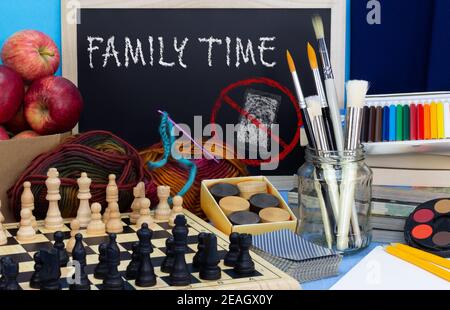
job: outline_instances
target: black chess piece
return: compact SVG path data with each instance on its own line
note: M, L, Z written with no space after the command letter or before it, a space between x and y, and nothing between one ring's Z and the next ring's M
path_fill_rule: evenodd
M6 280L3 273L3 261L5 257L1 257L3 258L0 258L0 290L4 290L5 284L5 280Z
M205 242L206 239L208 234L205 232L200 232L198 235L198 242L197 251L193 258L193 267L196 268L200 268L204 260Z
M109 237L109 242L106 249L106 258L108 267L108 271L104 280L102 288L105 290L122 290L124 287L124 282L118 270L118 266L120 265L120 251L117 244L116 239L116 234L111 234Z
M86 251L82 242L83 238L79 232L75 237L76 242L72 251L72 259L78 262L80 270L75 272L75 282L69 286L70 290L90 290L90 281L89 281L85 270L86 266Z
M126 270L126 278L131 280L132 279L136 279L140 264L140 263L139 242L134 242L132 245L132 258Z
M95 268L94 271L94 277L97 279L101 279L103 280L106 276L108 272L108 267L106 255L107 243L101 243L98 248L99 252L99 262Z
M139 240L139 244L140 264L136 279L136 285L140 287L148 287L156 285L156 277L154 272L154 268L152 264L150 254L153 253L153 248L151 242L152 237L153 233L148 227L148 223L143 223L141 227L137 233Z
M41 281L40 290L61 290L61 285L60 280L61 276L60 263L58 250L54 248L49 249L45 249L41 250L39 255L42 262L42 268L39 273L39 277Z
M212 233L207 235L204 245L205 245L205 250L202 262L201 262L199 275L201 279L206 280L217 280L221 278L221 269L218 265L220 261L218 256L217 245L217 237Z
M239 233L235 232L234 232L230 234L229 238L230 242L229 246L229 250L226 254L224 258L224 262L225 266L234 267L237 261L240 252L239 247Z
M181 214L176 216L175 222L175 226L172 231L172 234L174 238L174 244L173 249L175 257L173 267L171 271L169 279L172 286L185 286L190 284L191 282L190 274L187 266L185 258L185 254L187 250L187 237L188 233L187 222L183 214Z
M40 272L42 268L43 263L40 254L39 250L38 252L35 253L33 257L35 263L34 266L34 271L32 275L29 283L31 288L38 289L40 288L41 284Z
M165 244L166 248L165 253L166 255L162 263L160 270L165 273L170 273L173 267L174 259L173 245L174 241L173 236L170 236L166 239Z
M240 234L239 238L239 242L240 252L236 263L234 269L239 275L246 276L252 276L255 272L255 265L250 255L249 250L252 245L252 235L248 234Z
M60 264L58 265L61 267L66 267L68 262L69 262L69 256L65 248L64 241L64 233L60 231L58 231L54 233L54 244L53 246L58 252Z
M5 257L2 262L2 271L4 278L4 290L21 290L21 288L18 283L17 281L17 277L19 272L19 265L18 263L14 261L9 257Z

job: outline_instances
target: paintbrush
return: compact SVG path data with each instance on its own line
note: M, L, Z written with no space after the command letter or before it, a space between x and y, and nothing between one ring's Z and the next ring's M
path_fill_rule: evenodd
M306 98L308 110L312 119L313 131L315 138L317 142L317 147L318 151L330 152L330 147L326 135L325 128L320 101L320 99L317 95ZM339 189L336 177L336 172L331 164L327 164L323 163L321 166L323 170L325 181L327 184L329 196L329 200L331 205L334 218L333 222L337 223L339 215L339 206L340 200L339 193ZM326 156L326 153L322 154Z
M336 145L338 151L344 151L344 139L337 95L332 67L330 60L326 43L325 39L323 23L321 16L315 15L312 19L313 26L316 37L319 47L319 53L321 57L323 67L324 79L325 86L331 117L333 129Z
M307 49L308 57L311 69L312 70L315 82L317 93L320 99L326 134L330 150L336 150L336 145L335 140L331 118L330 111L326 98L321 79L320 73L318 68L318 64L316 54L314 49L308 41L307 45Z
M338 250L344 250L348 248L349 233L351 221L355 240L356 247L360 246L362 241L355 204L355 185L357 174L357 164L351 160L352 152L356 151L360 144L360 138L362 123L362 113L366 95L368 90L368 82L359 80L347 81L347 104L346 131L345 133L346 139L344 147L345 151L342 176L340 212L338 224L337 246ZM350 159L345 159L348 155ZM345 163L348 160L350 161Z
M310 118L308 114L308 110L305 101L297 73L296 69L295 64L289 51L286 49L286 55L289 68L292 78L297 96L298 102L302 116L303 121L306 135L308 140L309 145L314 149L316 149L315 141L312 135L312 126Z
M316 101L316 97L308 97L306 99L308 107L308 113L311 118L312 128L312 134L316 142L317 154L329 148L323 124L322 112L319 101ZM332 246L332 242L333 238L332 233L332 227L334 228L336 222L334 218L335 213L333 209L330 210L329 206L331 202L327 204L324 198L329 196L319 180L317 176L316 167L314 169L314 184L318 197L324 227L324 231L328 246L330 249ZM326 182L329 188L326 175L330 175L325 171L330 169L328 165L322 164L321 167L324 173L325 182ZM337 190L337 182L335 187Z

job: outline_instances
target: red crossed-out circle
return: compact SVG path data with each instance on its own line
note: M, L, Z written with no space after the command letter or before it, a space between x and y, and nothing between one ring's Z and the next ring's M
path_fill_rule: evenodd
M248 165L253 166L258 166L262 163L277 160L281 161L288 156L299 142L300 136L300 128L303 124L300 109L296 99L290 90L286 87L271 79L262 77L256 77L232 83L222 90L213 107L210 122L212 125L216 124L217 115L223 103L227 104L241 115L247 118L249 121L260 129L264 131L276 141L283 149L275 158L263 160L251 159L245 159L241 160ZM245 86L246 87L253 84L262 84L277 89L286 95L296 111L297 117L297 126L294 137L288 145L281 137L271 133L271 130L265 126L256 118L244 109L229 96L229 93L236 88Z

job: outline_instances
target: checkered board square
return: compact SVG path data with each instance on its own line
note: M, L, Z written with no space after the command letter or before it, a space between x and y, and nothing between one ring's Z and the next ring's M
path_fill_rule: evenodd
M188 250L186 254L186 261L191 274L191 285L182 287L170 286L169 275L160 271L160 267L165 257L165 241L171 234L172 227L166 222L156 222L150 227L153 231L152 243L154 248L151 258L157 278L157 284L149 289L136 286L134 280L127 280L125 276L126 269L131 259L132 245L138 238L136 232L139 228L131 224L127 215L122 218L124 232L117 235L117 241L120 252L121 262L119 269L125 281L125 289L129 290L158 289L301 289L298 282L263 259L255 254L251 253L255 263L256 271L252 277L241 277L235 273L232 267L225 266L222 259L227 252L229 244L228 237L207 223L186 210L184 212L189 226L188 243ZM18 282L22 289L30 290L29 282L34 270L33 254L41 249L52 247L53 243L53 233L45 230L42 222L38 222L39 228L35 239L31 242L20 242L15 238L18 228L18 224L4 224L8 238L8 243L0 247L0 257L9 256L15 261L19 263L19 271ZM217 235L218 243L218 251L221 259L220 266L222 270L221 279L214 281L206 281L199 278L199 271L192 266L192 260L197 249L197 236L199 232L211 232ZM95 267L98 262L98 247L103 242L108 241L108 235L96 236L90 236L82 229L83 240L87 254L87 264L86 271L91 284L91 290L97 290L102 288L102 280L95 279L93 275ZM74 271L73 267L62 267L61 272L61 284L63 289L69 289L67 279L73 275ZM69 219L62 230L65 234L65 243L70 237Z

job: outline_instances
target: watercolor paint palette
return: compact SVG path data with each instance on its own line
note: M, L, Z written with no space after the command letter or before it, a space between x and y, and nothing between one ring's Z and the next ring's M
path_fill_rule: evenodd
M437 199L426 202L418 206L411 214L408 218L405 225L405 239L408 244L412 246L441 256L446 257L450 257L450 198L446 199Z

